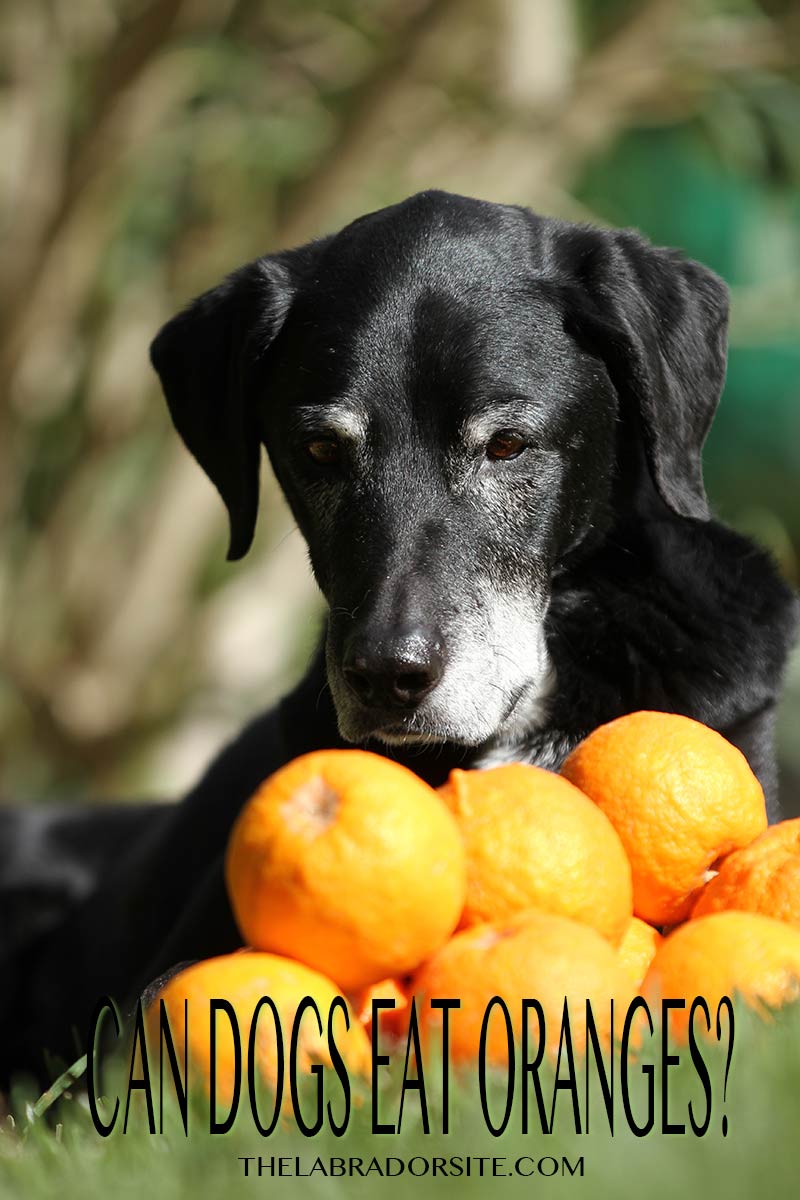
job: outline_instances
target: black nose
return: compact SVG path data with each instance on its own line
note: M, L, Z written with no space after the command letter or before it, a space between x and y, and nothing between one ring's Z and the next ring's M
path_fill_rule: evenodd
M351 639L344 656L343 673L350 688L362 703L389 708L410 708L416 706L439 682L445 667L442 642L436 631L419 628L414 628L397 637L387 640L377 640L362 636Z

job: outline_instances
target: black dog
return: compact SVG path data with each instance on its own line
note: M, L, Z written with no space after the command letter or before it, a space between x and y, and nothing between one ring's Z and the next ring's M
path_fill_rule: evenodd
M244 731L181 806L87 816L6 815L6 837L18 866L6 892L16 901L3 976L7 1004L2 1033L5 1069L37 1066L42 1046L73 1058L99 995L129 998L172 963L226 951L238 943L222 884L221 858L233 818L259 782L290 757L313 748L357 743L397 758L436 784L454 764L481 766L521 758L553 769L590 729L622 713L643 708L682 712L713 726L742 749L764 786L773 820L777 812L772 732L774 708L796 621L796 601L762 550L709 518L700 455L725 378L727 289L710 271L629 231L603 231L538 217L526 210L429 192L360 219L335 236L251 263L196 301L161 331L151 349L175 425L230 510L230 558L245 555L255 531L261 446L265 446L310 550L314 572L330 609L324 646L296 693Z

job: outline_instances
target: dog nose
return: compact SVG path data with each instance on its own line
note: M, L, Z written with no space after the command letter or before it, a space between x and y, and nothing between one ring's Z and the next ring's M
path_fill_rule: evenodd
M343 673L349 687L361 702L382 707L409 708L416 706L438 684L444 669L443 643L436 632L422 629L415 629L391 641L375 641L362 638L351 641L344 656Z

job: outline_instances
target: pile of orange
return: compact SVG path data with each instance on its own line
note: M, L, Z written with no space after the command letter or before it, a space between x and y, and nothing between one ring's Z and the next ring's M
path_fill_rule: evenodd
M768 828L763 792L742 754L719 734L685 717L642 711L601 726L573 751L559 775L521 763L480 771L454 771L438 793L405 768L375 754L353 750L315 752L296 759L267 780L244 808L232 832L226 858L226 882L233 911L248 951L198 964L170 980L162 995L172 1016L181 1023L185 1004L225 995L248 1023L259 997L270 994L286 1028L307 994L326 1006L334 996L346 996L352 1021L342 1052L352 1070L368 1071L370 1037L403 1036L413 997L423 1042L438 1038L443 1013L430 999L457 997L461 1007L449 1016L449 1051L456 1062L477 1056L484 1012L493 995L504 998L518 1033L523 1000L536 998L546 1019L548 1048L556 1049L565 999L574 1018L573 1037L580 1046L587 998L602 1039L611 1039L610 1001L625 1008L638 990L647 997L705 998L710 1006L733 992L774 1007L800 991L800 819ZM507 1031L491 1026L485 1048L490 1059L501 1062L508 1054ZM323 1032L302 1048L308 1065L331 1060ZM269 1081L274 1071L274 1048L257 1045L258 1066ZM208 1069L208 1046L200 1036L192 1045L194 1059ZM372 999L394 1001L372 1029Z

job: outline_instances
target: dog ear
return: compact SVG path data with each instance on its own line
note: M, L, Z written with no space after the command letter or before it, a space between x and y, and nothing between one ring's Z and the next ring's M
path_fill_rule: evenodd
M229 560L243 558L253 541L258 505L261 442L252 393L252 372L282 326L293 295L290 255L262 258L234 272L218 286L200 296L162 328L150 347L151 362L158 373L175 428L194 457L215 485L227 507L230 521Z
M638 424L650 474L662 500L678 515L707 520L709 511L702 475L701 451L718 403L725 378L727 349L728 289L721 279L699 263L684 258L678 251L653 247L633 230L608 232L577 230L582 299L577 301L578 336L588 337L592 351L603 360L626 417ZM585 296L590 296L591 311L587 314ZM568 320L577 311L568 303ZM576 262L574 243L569 258Z

